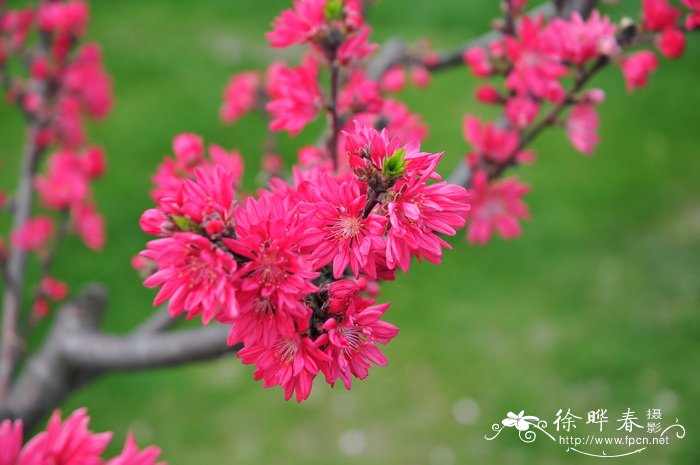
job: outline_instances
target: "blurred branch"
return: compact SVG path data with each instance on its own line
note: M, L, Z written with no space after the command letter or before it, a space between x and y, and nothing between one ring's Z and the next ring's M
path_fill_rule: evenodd
M22 343L18 331L23 296L27 252L16 247L11 249L9 258L4 266L4 290L2 324L2 338L0 342L0 404L5 399L12 379L15 373L16 367L22 347ZM25 109L24 112L27 118L27 126L25 146L20 169L17 191L14 196L12 228L16 230L25 224L31 215L34 197L33 181L41 158L46 148L38 142L40 133L45 127L46 121L38 115ZM36 90L42 101L50 101L56 91L44 81L29 82ZM46 33L42 33L37 45L38 54L46 54L51 46L50 36ZM4 85L13 85L5 76L2 80ZM8 72L4 69L3 74Z
M576 12L580 13L584 17L588 16L596 6L599 0L555 0L557 7L557 16L567 17Z
M170 325L163 322L168 310L163 309L142 325L127 335L119 336L105 333L99 329L106 303L106 291L101 287L93 285L87 289L81 298L63 306L57 314L49 334L41 348L28 360L25 368L14 384L5 402L0 405L0 418L21 418L28 429L76 390L110 372L160 368L212 359L237 351L239 346L227 347L228 327L220 326L165 332Z
M22 345L17 332L20 317L27 253L19 248L12 248L4 270L4 289L2 327L2 338L0 342L0 403L5 398L11 380L14 373L18 355ZM27 132L27 141L19 177L19 185L15 196L12 229L17 229L24 225L30 217L33 203L33 179L40 156L43 150L37 142L38 123L32 123Z

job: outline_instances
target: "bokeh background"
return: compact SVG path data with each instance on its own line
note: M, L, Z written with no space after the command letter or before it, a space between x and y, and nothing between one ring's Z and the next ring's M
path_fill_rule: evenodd
M689 430L686 438L634 457L635 464L700 464L700 170L700 37L691 37L684 59L663 63L647 89L629 96L618 69L606 69L596 82L609 96L601 109L602 143L592 158L576 154L560 131L552 130L537 141L538 162L517 172L534 187L527 199L533 212L520 241L493 241L487 248L467 246L461 233L441 266L422 264L383 288L382 300L394 302L386 317L403 331L385 351L391 363L348 391L318 383L308 403L286 403L278 389L266 390L252 380L253 368L230 358L183 368L109 376L72 397L63 408L89 407L95 430L115 430L114 452L130 428L141 443L158 443L170 465L375 463L432 465L595 463L600 460L570 454L543 439L525 446L510 431L490 443L483 436L510 410L537 415L551 422L559 407L582 416L589 410L607 407L613 432L615 419L629 406L641 417L648 408L663 408L665 424L678 419ZM118 333L127 331L150 314L153 292L144 288L128 262L148 238L138 229L139 214L149 206L150 177L178 132L189 131L244 153L248 169L245 188L254 189L264 130L264 121L255 115L227 128L217 118L222 87L234 71L261 68L278 55L269 50L263 37L276 13L291 3L286 0L201 0L194 2L163 0L93 0L89 37L100 42L115 83L116 106L109 120L90 129L94 140L107 148L109 174L98 183L96 197L108 220L108 246L97 256L72 239L65 245L57 268L76 293L84 282L104 281L111 292L105 326ZM412 40L427 36L437 48L450 48L488 30L490 20L499 14L494 0L381 0L371 11L375 42L396 36ZM448 173L468 150L460 131L464 113L491 114L472 100L475 81L465 68L437 74L428 90L409 89L400 96L427 121L431 134L423 148L447 153L442 171ZM0 177L3 187L13 185L22 136L21 123L13 108L0 107ZM291 162L296 148L317 137L313 128L297 139L282 138L282 154ZM623 0L617 7L605 7L617 18L638 10L639 0ZM299 50L284 54L293 59Z

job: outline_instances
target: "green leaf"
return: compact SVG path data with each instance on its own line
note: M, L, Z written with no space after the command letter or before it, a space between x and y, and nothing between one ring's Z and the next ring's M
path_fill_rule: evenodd
M183 232L196 232L200 231L200 227L190 219L184 216L172 215L171 217L176 226Z
M404 148L401 148L394 152L394 154L383 163L382 173L386 179L394 179L400 176L404 173L407 164L405 160L405 156L406 152Z
M325 16L328 21L336 20L341 19L342 15L343 0L327 0L325 7Z

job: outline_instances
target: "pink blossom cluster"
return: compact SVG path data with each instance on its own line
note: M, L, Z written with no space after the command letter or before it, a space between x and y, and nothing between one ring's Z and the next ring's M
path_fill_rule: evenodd
M343 124L342 129L351 132L353 118L387 128L390 134L406 141L426 138L427 131L419 116L410 112L405 104L383 94L388 91L399 91L405 84L405 66L393 68L379 82L369 78L364 61L376 49L376 45L369 42L370 28L364 21L362 14L362 2L358 0L297 0L293 9L284 11L274 22L272 31L267 36L273 47L284 47L295 44L303 44L309 47L300 65L293 67L281 62L272 63L265 74L249 71L234 75L224 90L224 99L220 114L223 122L232 123L253 109L265 110L270 120L269 128L273 131L286 131L293 135L297 134L322 113L332 110ZM423 63L410 63L409 67L414 82L421 87L429 83L429 75ZM336 69L339 75L338 89L326 89L319 83L323 68ZM318 154L321 160L330 158L325 148ZM338 149L341 153L344 142L341 136L338 140Z
M23 446L23 425L21 420L14 421L5 420L0 423L0 465L167 465L163 462L156 462L161 451L153 445L141 450L130 433L128 436L122 451L119 455L108 460L103 459L102 455L112 439L112 433L93 433L88 429L90 420L85 409L78 409L63 421L59 411L54 412L49 421L45 430L30 439Z
M103 68L100 47L95 43L80 44L89 20L88 4L82 0L69 1L43 2L33 8L0 10L0 72L5 78L7 100L19 106L29 122L34 148L34 166L42 167L42 172L32 173L34 188L47 214L37 214L10 232L10 241L17 250L37 253L41 260L49 262L55 244L64 234L65 226L56 222L66 222L88 247L94 250L101 250L105 244L104 220L96 208L90 184L104 174L106 167L104 150L88 143L84 127L86 119L103 119L112 107L111 80ZM48 313L48 300L62 300L67 294L64 284L47 275L38 287L34 304L37 317ZM59 291L46 283L61 283ZM26 68L24 74L15 70L22 66ZM32 40L32 34L40 36L42 40Z
M320 163L295 167L291 183L277 178L254 197L241 198L238 193L241 166L226 159L205 159L203 142L191 134L175 138L176 160L165 161L154 178L156 207L143 213L140 224L145 232L161 237L150 242L140 256L156 265L158 270L146 279L145 286L160 288L153 304L158 305L167 301L172 317L184 313L190 318L200 316L205 324L213 320L232 326L228 344L244 344L237 356L246 364L255 364L255 379L262 379L265 387L282 385L287 400L295 394L298 402L308 398L313 380L320 372L332 386L339 378L348 389L353 378L365 379L371 363L385 366L386 360L378 347L394 338L399 330L381 319L389 304L379 304L363 295L376 292L376 280L393 279L397 269L408 271L412 256L439 264L443 249L450 246L441 235L454 235L464 224L469 207L465 188L440 182L436 169L442 155L421 152L416 142L406 143L357 119L344 135L344 150L350 169L335 173L328 164ZM164 166L183 162L188 157L192 161L187 176L163 176Z
M592 153L600 141L598 134L599 122L596 106L604 100L604 92L598 89L584 90L584 86L593 73L609 62L617 64L622 71L629 91L645 86L649 76L657 67L657 57L651 50L627 51L646 38L651 38L665 57L674 58L682 54L685 38L680 29L682 12L664 0L644 0L641 26L624 22L619 26L595 10L586 20L577 13L568 18L552 18L520 16L525 2L515 8L512 31L505 30L502 39L494 42L487 48L469 48L462 57L477 78L504 77L504 89L490 84L481 85L476 92L476 99L483 103L502 106L504 116L499 122L482 122L476 116L467 115L464 121L464 136L472 148L467 158L472 174L473 207L469 213L468 240L473 243L485 244L495 231L505 238L519 237L521 230L518 221L528 217L528 210L521 197L530 189L515 178L497 180L508 167L534 161L535 153L526 149L527 144L546 126L561 125L575 149L584 154ZM692 16L697 13L697 2L683 2L694 11L686 19L687 27L696 27ZM569 106L572 110L565 116L564 112Z

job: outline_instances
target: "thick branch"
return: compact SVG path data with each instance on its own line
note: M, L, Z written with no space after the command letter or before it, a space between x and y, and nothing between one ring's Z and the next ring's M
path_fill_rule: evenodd
M28 429L77 389L110 372L149 369L183 364L212 359L237 351L240 346L228 347L227 342L228 327L218 326L170 332L164 332L169 325L164 321L165 308L128 335L120 336L103 333L99 328L106 300L103 288L93 286L77 301L65 305L58 313L45 343L28 361L24 370L14 384L4 404L0 405L0 418L21 418Z
M157 334L149 336L140 335L130 336L115 336L99 333L73 336L63 344L62 350L67 362L80 369L105 371L146 369L178 365L216 358L228 352L238 350L227 346L228 328L222 325Z

